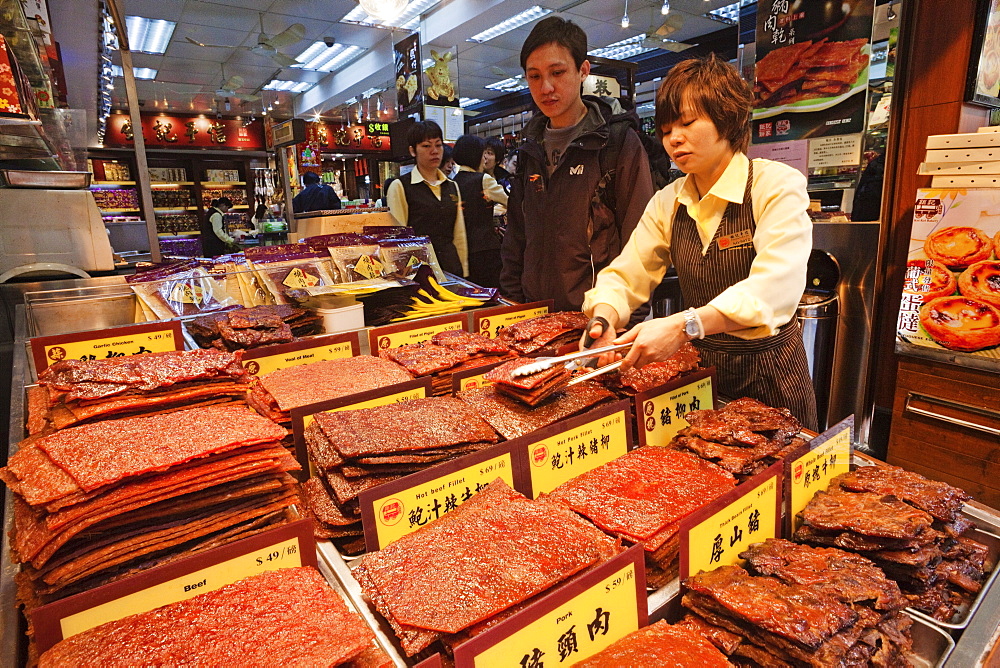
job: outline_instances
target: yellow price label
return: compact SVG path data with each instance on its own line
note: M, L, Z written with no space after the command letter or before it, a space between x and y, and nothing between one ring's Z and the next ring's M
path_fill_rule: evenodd
M681 525L681 563L680 574L682 578L691 575L740 562L739 553L752 543L760 542L778 536L780 481L777 470L763 474L763 482L748 481L683 521Z
M320 278L303 271L300 267L295 267L288 273L282 282L286 286L295 289L299 289L318 286L320 282Z
M67 638L102 624L190 598L199 594L212 591L259 573L303 565L298 538L292 538L205 568L134 593L96 606L61 619L60 624L63 638Z
M426 397L426 390L424 386L419 387L370 399L323 411L329 413L351 410L357 410L388 405ZM308 427L314 420L314 415L305 415L303 418L303 428Z
M789 506L788 512L793 524L792 529L797 528L797 515L802 511L817 492L826 489L833 478L850 470L852 443L852 422L845 420L814 440L820 442L802 455L788 463L788 469L790 473Z
M369 255L366 254L361 256L355 265L354 270L357 273L369 279L373 279L383 275L383 264Z
M489 338L496 338L502 329L521 321L548 314L549 306L529 306L522 308L499 313L486 313L479 316L477 328L478 333Z
M656 395L642 394L640 408L642 416L640 430L643 445L667 446L680 430L686 428L689 424L683 417L690 411L714 408L714 401L712 376L698 378L681 386L672 388Z
M65 359L84 360L92 360L116 358L156 352L183 350L183 341L180 335L180 324L176 322L155 323L70 335L35 338L31 340L32 355L38 374L50 365Z
M179 283L174 286L170 293L169 301L177 303L182 303L195 305L199 305L203 302L205 289L201 286L194 286L188 283Z
M314 347L302 348L292 351L243 360L243 366L250 375L262 376L277 370L316 362L353 357L353 347L351 341L343 341L332 345L318 345Z
M594 655L628 634L638 630L640 622L639 606L646 606L645 595L639 600L636 585L636 564L630 562L510 635L475 655L471 664L477 667L512 666L569 665ZM456 654L456 666L460 657Z
M626 410L621 410L558 433L543 440L526 444L533 497L549 492L574 477L603 465L626 453L628 449L628 421L630 417Z
M513 487L513 465L510 451L501 455L416 484L411 487L396 491L371 502L379 550L456 508L499 477Z
M493 382L485 378L485 373L469 376L461 379L459 383L460 387L458 388L462 391L490 386L494 384Z
M419 321L411 327L399 329L395 331L387 331L371 330L370 339L374 344L371 348L372 354L377 355L379 351L400 347L405 345L423 343L430 341L434 335L442 332L459 330L463 330L463 317L449 322L432 325L422 325Z

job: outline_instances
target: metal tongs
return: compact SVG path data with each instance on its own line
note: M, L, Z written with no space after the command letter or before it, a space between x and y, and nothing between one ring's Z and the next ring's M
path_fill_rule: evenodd
M511 377L520 377L535 374L549 369L558 364L563 364L566 369L571 371L583 366L583 361L588 359L597 357L605 353L626 349L632 347L632 342L622 344L612 345L599 348L584 350L558 357L546 357L540 358L536 361L518 368L511 373ZM612 370L610 364L605 367L601 367L602 372ZM592 377L591 373L587 374L587 378ZM595 373L592 375L600 375Z

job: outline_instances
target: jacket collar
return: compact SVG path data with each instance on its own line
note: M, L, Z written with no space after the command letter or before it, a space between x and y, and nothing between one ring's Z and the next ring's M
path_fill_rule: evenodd
M410 173L411 184L416 184L426 181L420 171L415 167ZM441 182L448 180L447 176L438 168L436 171L436 181Z
M590 128L574 139L571 145L578 145L586 149L598 150L606 144L609 133L608 121L613 114L611 107L601 99L593 96L585 95L582 99L588 110L588 115L580 122ZM541 113L535 113L524 129L524 133L528 142L541 143L548 121L548 117Z

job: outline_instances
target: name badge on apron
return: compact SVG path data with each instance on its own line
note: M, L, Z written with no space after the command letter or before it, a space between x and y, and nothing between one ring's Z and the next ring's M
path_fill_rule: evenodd
M753 239L751 231L746 229L729 235L722 236L718 238L717 242L719 250L727 250L752 244Z

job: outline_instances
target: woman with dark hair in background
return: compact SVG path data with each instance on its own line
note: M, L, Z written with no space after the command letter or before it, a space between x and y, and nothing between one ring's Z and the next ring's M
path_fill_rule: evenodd
M479 170L484 163L484 154L487 144L485 140L475 135L462 135L455 144L453 156L458 168L454 179L460 189L469 253L469 279L476 284L488 287L498 287L501 264L500 252L501 240L495 229L493 216L494 204L507 205L507 193L494 177Z
M505 191L509 193L510 189L510 179L511 175L502 165L506 155L506 147L501 137L487 137L483 157L483 171L494 178L503 187Z
M227 232L224 216L232 207L232 202L227 196L212 200L202 226L200 235L204 257L212 257L221 255L229 251L238 249L235 239Z

